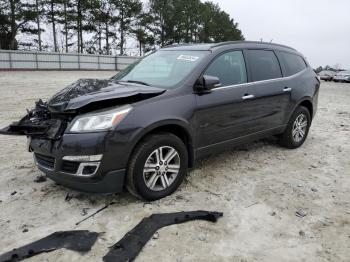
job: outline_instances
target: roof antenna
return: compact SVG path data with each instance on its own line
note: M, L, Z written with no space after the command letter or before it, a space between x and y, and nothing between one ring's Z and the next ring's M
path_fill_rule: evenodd
M273 39L271 39L269 43L272 43L273 41Z

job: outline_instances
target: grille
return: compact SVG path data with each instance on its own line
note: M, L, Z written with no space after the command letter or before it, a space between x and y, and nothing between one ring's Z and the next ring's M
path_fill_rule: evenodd
M76 173L78 169L80 164L79 162L67 161L63 161L61 169L64 172L75 174Z
M41 166L45 168L51 169L55 169L54 168L55 159L52 157L39 154L35 153L35 158L37 163Z

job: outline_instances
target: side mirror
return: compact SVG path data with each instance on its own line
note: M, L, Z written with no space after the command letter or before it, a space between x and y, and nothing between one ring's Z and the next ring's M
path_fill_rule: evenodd
M212 89L220 86L220 80L218 77L207 75L203 75L198 79L196 83L195 88L198 92L208 92Z

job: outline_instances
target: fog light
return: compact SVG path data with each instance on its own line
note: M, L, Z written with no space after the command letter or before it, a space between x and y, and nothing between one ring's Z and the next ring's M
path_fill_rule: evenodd
M87 162L100 161L102 159L103 155L101 154L97 155L90 155L72 156L64 156L63 159L64 160L78 162Z
M100 162L91 162L87 163L80 163L78 170L76 174L76 175L81 176L91 176L95 174L96 174L97 171L100 164Z
M82 175L90 175L95 173L97 168L97 166L91 166L87 165L86 167L85 165L82 171Z

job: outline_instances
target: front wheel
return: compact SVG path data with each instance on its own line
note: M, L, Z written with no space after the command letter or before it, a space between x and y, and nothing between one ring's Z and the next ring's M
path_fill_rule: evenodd
M178 188L187 172L188 160L188 155L186 147L180 138L170 133L160 133L148 136L136 147L129 163L126 185L129 192L139 198L147 200L156 200L162 198L171 194Z
M300 147L305 141L307 137L311 123L311 118L309 110L303 106L299 106L295 111L291 117L283 134L281 135L280 144L285 147L292 149Z

